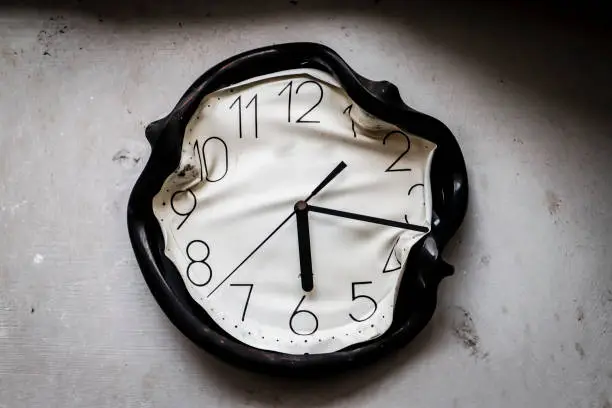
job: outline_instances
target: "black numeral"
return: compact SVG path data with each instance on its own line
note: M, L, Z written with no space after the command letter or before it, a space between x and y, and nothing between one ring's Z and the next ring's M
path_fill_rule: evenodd
M199 287L206 286L210 281L212 277L212 268L205 262L208 258L210 254L209 246L203 240L194 240L189 243L186 249L187 257L191 261L187 268L187 277L192 284Z
M231 110L237 102L238 104L238 116L239 134L239 138L242 138L242 107L241 96L238 96L236 100L231 104L229 108Z
M383 269L382 273L387 273L396 271L400 269L401 269L401 264L394 254L394 250L399 240L399 236L396 241L394 243L389 254ZM392 257L395 262L391 262ZM393 264L397 263L397 265Z
M245 108L247 110L252 103L254 106L254 123L255 137L257 140L258 136L258 105L257 94L255 94L253 98L249 101Z
M199 141L197 139L194 144L194 151L197 155L198 157L200 170L201 180L203 183L204 179L204 174L203 169L202 156L199 145Z
M304 85L311 84L315 86L319 89L319 95L318 99L310 109L309 109L296 120L296 123L320 123L320 120L308 120L304 118L311 113L321 102L323 98L323 89L321 85L315 81L310 80L302 82L296 89L295 92L296 96ZM280 97L287 89L288 97L288 103L287 116L288 122L291 122L291 107L292 99L293 81L290 81L278 94Z
M291 81L279 92L278 96L282 95L284 91L288 89L288 103L287 116L288 122L291 122L291 109L292 93L292 89L293 81Z
M192 213L195 209L197 205L197 199L194 193L190 189L182 191L176 191L171 197L170 202L172 210L178 215L185 217L178 226L176 230L179 230L187 220ZM180 211L175 200L179 199L180 201L181 196L188 196L192 200L192 204L191 208L186 211Z
M312 84L318 87L320 93L319 98L316 103L297 120L296 123L321 123L317 120L304 120L304 118L314 110L321 102L323 98L323 90L322 86L318 83L314 81L305 81L299 85L296 89L296 96L299 92L300 88L307 84Z
M423 187L424 189L424 184L422 183L417 183L410 187L410 188L408 191L408 195L410 195L415 188L418 187ZM410 223L406 214L404 216L406 223Z
M297 335L301 335L305 336L314 334L318 328L318 320L315 314L312 312L304 309L300 310L299 309L304 300L306 296L304 295L296 307L291 316L289 322L289 326L292 332ZM310 331L303 331L299 332L294 329L293 322L294 318L301 314L305 314L312 317L314 320L314 328Z
M218 137L210 137L204 141L201 150L199 147L198 140L194 145L194 150L197 152L200 166L201 178L201 182L205 179L210 182L216 182L224 178L228 171L228 150L227 146L223 140ZM211 143L214 147L214 143L218 145L223 149L224 163L224 168L222 173L219 177L213 178L209 171L206 152L207 145L209 145L209 149L213 148L210 145Z
M424 184L422 183L417 183L410 187L409 192L408 190L408 195L410 195L415 188L418 187L424 187Z
M238 120L239 138L243 138L243 127L242 110L243 112L242 104L242 100L241 96L238 96L229 107L231 111L237 103L238 109ZM255 138L258 138L258 116L257 97L256 93L251 100L246 104L245 110L249 108L254 101L254 120Z
M249 288L245 304L242 312L241 321L244 321L247 309L250 299L254 284L230 284L230 286L237 287L247 287Z
M372 281L368 281L364 282L354 282L351 284L352 298L353 302L358 299L366 299L373 304L373 309L371 313L367 316L361 319L356 318L353 314L349 314L351 319L357 322L362 322L368 319L373 316L377 309L377 305L376 301L372 298L366 295L356 295L356 285L363 285L372 284Z
M350 115L353 106L351 103L343 112L343 114L348 114L349 117L351 121L351 127L354 138L356 138L357 137L355 129L355 123Z
M409 137L404 133L400 131L392 131L385 136L383 140L383 145L385 145L388 138L389 138L396 134L403 136L407 142L407 146L405 151L401 153L399 157L384 171L387 172L410 171L412 170L409 168L393 168L410 150L411 144Z

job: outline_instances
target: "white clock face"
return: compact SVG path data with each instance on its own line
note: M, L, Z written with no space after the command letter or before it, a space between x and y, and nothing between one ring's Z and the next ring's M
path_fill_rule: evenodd
M191 296L223 330L239 341L256 348L292 354L316 354L333 352L381 336L391 325L399 285L410 249L429 230L431 218L430 165L436 145L368 115L357 106L334 78L318 70L290 70L255 78L206 95L186 127L179 168L167 178L152 204L165 241L165 253L178 270Z

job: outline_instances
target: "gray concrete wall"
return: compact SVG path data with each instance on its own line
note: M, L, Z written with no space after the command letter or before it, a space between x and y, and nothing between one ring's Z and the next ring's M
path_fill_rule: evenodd
M168 2L126 0L121 2L2 3L0 18L0 407L197 407L581 407L610 408L612 401L612 181L611 58L605 21L584 22L566 10L549 13L544 9L451 2L334 1ZM370 368L333 380L300 382L266 378L225 366L193 346L167 321L143 281L130 246L125 225L127 195L149 156L143 126L168 112L191 82L211 65L238 52L271 43L304 40L320 42L335 48L357 71L370 78L395 82L409 104L444 121L459 139L466 158L471 184L471 201L465 224L444 255L456 266L456 275L442 283L438 311L428 328L404 351Z

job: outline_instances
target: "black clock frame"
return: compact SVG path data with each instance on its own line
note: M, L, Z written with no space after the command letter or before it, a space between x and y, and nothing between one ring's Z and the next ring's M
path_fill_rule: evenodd
M133 248L144 278L158 303L175 326L197 345L223 360L253 370L278 375L326 375L368 363L408 343L423 329L432 316L436 306L438 285L443 278L453 273L453 268L444 262L439 255L464 218L467 206L468 184L465 163L458 143L448 128L437 119L416 111L404 104L396 87L387 81L371 81L354 72L339 55L326 46L312 43L289 43L260 48L237 55L218 64L199 77L185 93L169 115L150 124L145 131L152 148L152 153L130 196L127 214L128 228ZM253 77L295 68L314 68L328 73L336 78L356 104L374 116L437 144L431 168L431 180L433 203L432 230L412 248L400 286L392 327L379 338L328 354L294 355L257 349L240 342L222 330L190 296L175 266L164 254L164 242L160 226L153 213L152 201L166 179L179 165L185 128L204 96L217 90Z

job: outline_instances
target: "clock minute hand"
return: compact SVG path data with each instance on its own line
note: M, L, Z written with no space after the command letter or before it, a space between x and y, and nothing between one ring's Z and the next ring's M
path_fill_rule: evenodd
M428 232L429 230L427 227L401 222L389 220L358 214L337 210L321 207L308 205L308 210L312 212L320 213L345 218L377 224L421 232Z

